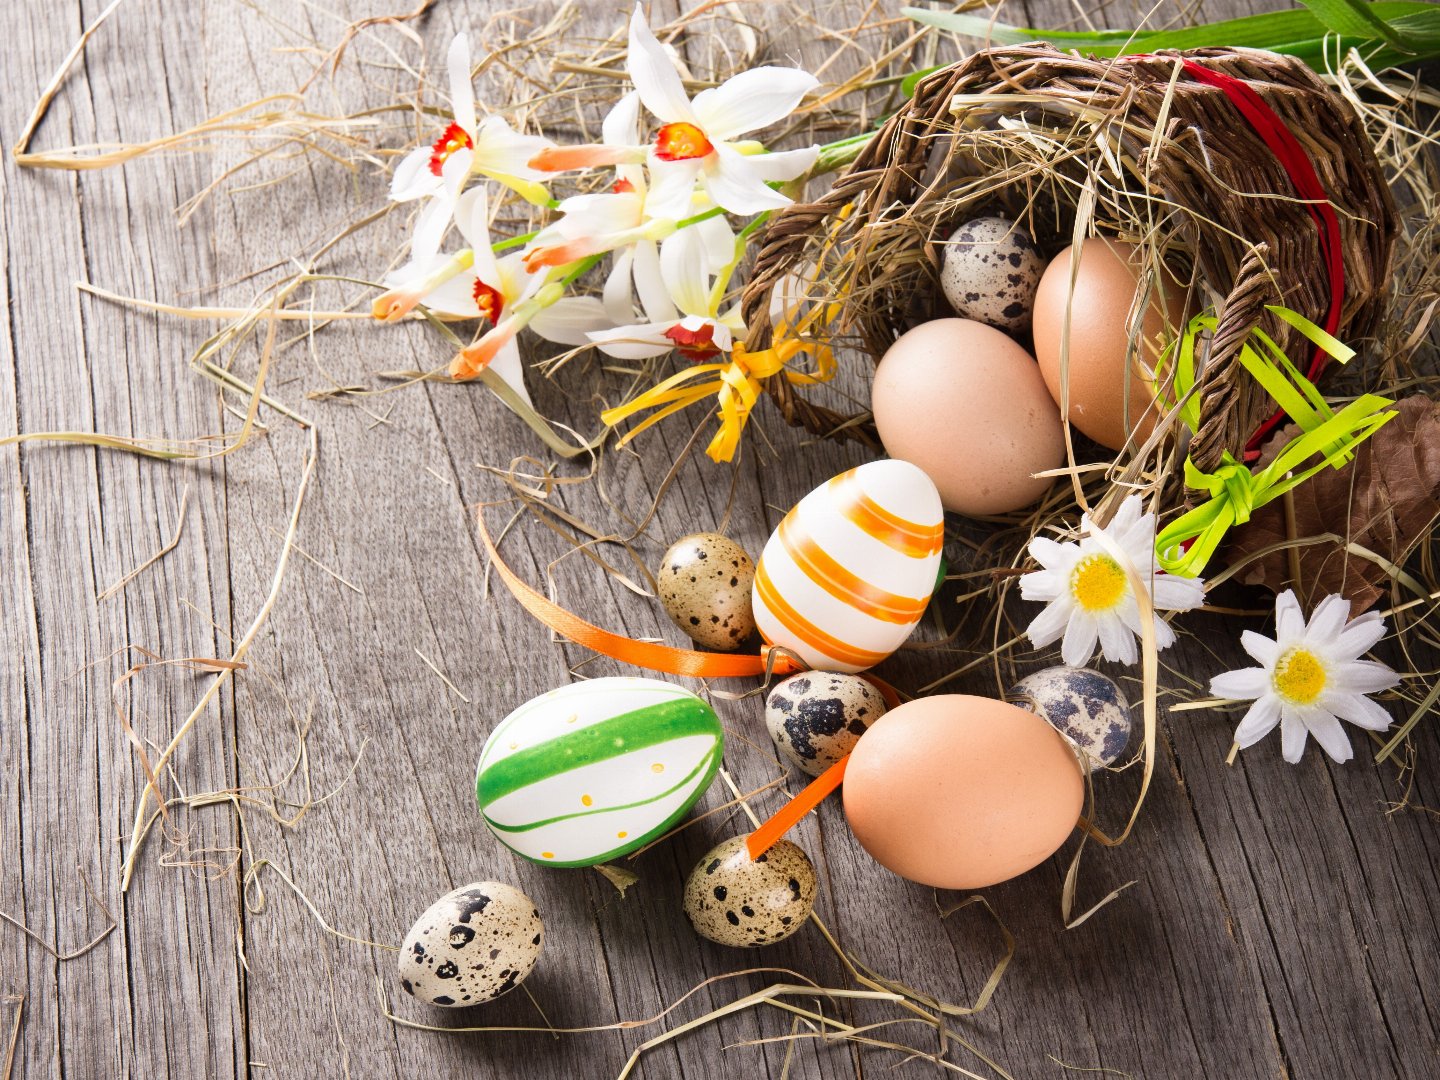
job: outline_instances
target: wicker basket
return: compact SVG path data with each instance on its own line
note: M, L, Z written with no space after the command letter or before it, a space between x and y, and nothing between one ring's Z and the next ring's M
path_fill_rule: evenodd
M1068 245L1082 199L1098 232L1143 242L1190 279L1221 317L1199 383L1201 424L1189 448L1198 466L1212 469L1226 449L1237 454L1273 410L1273 402L1236 364L1239 346L1259 322L1292 358L1309 355L1309 345L1263 309L1279 303L1321 323L1331 300L1319 229L1285 168L1225 91L1182 72L1177 53L1110 61L1082 58L1039 44L988 49L927 77L821 200L790 205L772 218L742 302L752 350L771 344L771 292L801 273L846 296L845 314L831 334L855 340L876 362L897 336L920 321L952 314L939 290L940 242L964 218L992 208L1021 218L1044 249ZM1362 124L1349 105L1296 59L1253 50L1207 49L1182 55L1250 86L1301 142L1339 218L1345 285L1338 336L1355 346L1375 331L1382 313L1396 226L1390 190ZM819 406L783 379L771 378L766 387L788 420L817 434L874 440L869 421Z

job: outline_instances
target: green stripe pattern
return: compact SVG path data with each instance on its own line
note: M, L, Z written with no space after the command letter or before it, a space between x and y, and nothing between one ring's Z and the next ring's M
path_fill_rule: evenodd
M681 688L650 679L613 678L579 683L537 698L516 710L496 727L482 752L476 780L477 800L488 827L502 843L529 860L552 866L591 866L637 849L671 829L707 789L720 765L724 735L714 711L703 700Z

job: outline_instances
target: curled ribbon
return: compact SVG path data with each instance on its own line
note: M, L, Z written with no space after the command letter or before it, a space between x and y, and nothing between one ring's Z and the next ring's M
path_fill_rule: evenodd
M825 305L806 315L793 337L784 325L776 327L776 343L767 349L750 352L737 341L728 362L695 365L665 379L626 404L603 411L600 419L611 428L639 412L656 410L622 437L621 446L663 419L709 397L716 396L721 427L707 447L706 454L717 463L732 460L750 414L760 395L762 380L781 373L793 385L812 385L830 380L836 372L836 364L829 345L801 336L821 313L833 305ZM817 370L810 372L790 370L787 364L803 351L814 354Z
M1353 449L1396 415L1390 399L1367 393L1289 442L1269 466L1255 474L1226 451L1221 466L1211 473L1201 471L1188 457L1185 466L1186 486L1209 493L1211 498L1168 524L1156 538L1157 563L1168 573L1184 576L1197 576L1219 546L1228 528L1247 522L1255 510L1292 490L1326 467L1338 468L1351 459ZM1321 460L1301 471L1294 471L1319 454Z

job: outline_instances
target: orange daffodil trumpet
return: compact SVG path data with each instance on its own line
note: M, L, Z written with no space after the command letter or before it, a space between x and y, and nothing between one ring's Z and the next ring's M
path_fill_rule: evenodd
M531 166L548 172L647 161L651 171L650 212L657 217L685 218L689 213L697 180L713 204L742 217L784 207L792 200L770 187L770 183L794 180L812 169L819 155L818 146L770 154L754 141L737 141L739 137L787 118L819 81L800 69L767 66L740 73L719 86L702 91L692 100L685 92L679 71L647 24L638 2L630 23L627 68L641 102L661 123L653 141L556 148L542 151L530 161Z
M548 193L540 182L547 174L527 165L531 158L553 144L547 138L516 133L502 117L493 114L478 122L471 76L471 55L467 34L461 33L453 41L446 57L453 120L432 144L419 146L403 158L393 173L390 196L396 202L428 199L415 226L413 245L416 254L429 255L438 250L463 186L472 174L487 177L511 188L531 202L546 204Z

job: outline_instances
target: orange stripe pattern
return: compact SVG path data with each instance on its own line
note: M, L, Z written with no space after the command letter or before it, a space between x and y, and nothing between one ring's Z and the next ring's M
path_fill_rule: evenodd
M928 602L928 596L913 598L893 593L871 584L849 570L824 551L796 522L795 514L790 514L782 522L777 532L782 546L808 578L831 595L875 619L899 625L912 625L920 618Z
M939 554L943 546L943 521L927 526L913 522L892 513L871 499L861 487L856 474L858 470L851 470L831 480L827 486L834 498L834 506L845 518L869 535L902 554L912 558L921 558Z
M786 515L766 545L757 566L752 601L757 625L766 642L791 650L810 666L831 671L862 671L884 660L905 641L923 614L933 589L943 543L943 509L932 481L914 465L895 459L864 464L816 488Z

